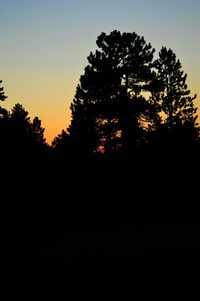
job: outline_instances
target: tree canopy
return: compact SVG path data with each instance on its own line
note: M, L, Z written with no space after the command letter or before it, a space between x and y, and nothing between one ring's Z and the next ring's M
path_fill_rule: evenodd
M196 112L197 108L195 108L193 100L197 98L195 94L192 98L190 95L190 90L188 90L186 82L187 76L183 71L180 61L176 59L176 56L171 49L168 49L164 46L159 53L159 58L154 61L154 65L156 72L156 78L161 84L161 89L152 94L152 98L151 99L155 101L160 108L160 112L164 113L163 117L165 123L167 123L170 128L179 123L183 124L188 123L193 123L197 120Z
M0 100L3 101L8 97L6 95L5 97L4 88L2 87L0 87ZM0 86L2 84L2 80L0 80Z
M31 121L29 114L20 103L16 103L10 112L2 108L2 115L0 119L0 148L4 155L20 156L24 156L27 153L33 153L36 151L41 151L45 146L44 129L41 125L41 121L37 116Z
M191 97L186 82L187 75L182 70L181 64L172 50L165 47L162 48L157 59L154 59L154 50L150 43L146 43L144 38L134 33L121 33L115 30L109 34L102 33L97 39L96 43L98 50L88 56L88 63L77 87L74 99L71 105L72 119L68 131L75 146L83 153L88 153L120 151L127 153L131 153L140 144L148 141L149 131L157 131L162 125L169 129L181 127L193 129L193 132L197 137L196 110L194 103L196 96Z
M94 53L90 53L88 60L89 64L85 69L85 73L81 77L74 99L71 106L72 114L72 122L68 130L71 136L81 144L88 147L90 152L106 151L110 151L118 149L128 149L137 144L140 138L142 127L142 122L149 107L142 93L148 90L148 86L152 79L152 63L154 50L151 45L146 43L143 37L138 36L136 33L124 33L122 34L118 31L114 31L107 35L103 33L97 38L97 45L99 49Z
M157 84L158 89L154 89L151 94L150 103L154 104L160 117L159 121L161 126L163 139L164 138L168 144L169 142L166 136L167 133L169 140L175 144L185 141L197 138L199 129L198 130L197 117L196 113L197 109L194 105L194 100L196 99L196 95L190 97L190 91L187 86L186 82L187 76L182 69L182 66L180 62L176 57L175 53L170 49L163 46L159 53L159 57L155 60L153 65L155 69L155 85Z
M197 95L191 96L186 82L187 76L182 69L182 65L172 50L162 46L157 58L155 58L155 49L140 36L134 32L130 33L123 33L114 29L110 34L102 33L96 39L97 50L88 54L88 63L77 87L75 95L71 105L71 112L72 116L71 123L66 131L62 131L52 142L52 148L62 154L67 150L66 154L74 156L85 157L99 153L114 154L121 154L131 157L136 149L153 141L163 140L167 143L183 145L183 141L195 141L199 134L199 128L197 122L197 109L194 104ZM0 106L0 114L1 140L9 147L18 146L22 149L40 148L45 145L44 130L41 125L41 120L37 116L31 121L28 113L21 104L16 104L10 112ZM0 101L6 100L3 87L0 87Z

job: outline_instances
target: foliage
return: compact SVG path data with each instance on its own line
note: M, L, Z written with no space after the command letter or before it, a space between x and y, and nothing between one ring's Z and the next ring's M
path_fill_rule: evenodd
M33 141L37 142L40 146L41 145L45 144L46 139L44 137L44 133L45 129L43 128L42 128L41 124L41 120L37 117L35 117L32 122L31 125L31 132L33 137Z
M52 142L51 147L52 145L53 150L57 153L61 154L65 154L66 156L66 152L70 150L70 137L68 133L66 131L62 130L62 132L56 136Z
M4 88L2 87L0 87L0 100L3 101L8 97L6 96L5 96L4 92ZM0 80L0 86L2 84L2 80Z
M154 61L155 75L154 85L158 88L153 90L150 99L150 103L155 105L160 118L157 124L159 126L157 130L161 131L162 139L164 138L169 144L169 138L173 144L181 143L190 139L196 139L198 136L198 126L196 122L197 117L196 113L197 109L194 105L194 101L196 98L196 94L192 97L186 83L187 75L183 72L181 63L176 57L175 53L170 49L163 47L159 53L159 58Z
M5 118L9 117L8 116L8 112L4 107L3 109L0 105L0 119ZM4 92L4 88L2 87L0 87L0 100L2 101L6 101L4 100L8 97L6 96L5 96ZM2 84L2 80L0 80L0 85Z
M141 92L148 91L148 86L152 78L151 66L154 50L151 45L146 43L143 37L138 36L136 33L124 33L122 34L118 31L114 31L107 35L103 33L97 38L97 45L99 49L94 53L90 53L88 60L89 64L85 69L85 73L81 76L71 108L72 112L72 121L68 130L72 138L77 141L77 145L89 152L107 151L107 152L118 149L126 149L131 148L138 143L142 130L142 122L145 117L145 113L149 110L149 106Z
M9 113L6 109L5 112L2 116L0 125L1 135L1 152L7 155L16 156L20 156L24 155L28 152L29 153L33 152L38 151L45 147L44 129L41 126L41 122L38 117L35 117L32 123L28 113L20 103L16 103Z
M159 53L159 59L155 60L154 65L156 72L156 79L161 83L161 89L152 94L152 101L155 101L160 108L160 112L164 112L164 123L167 123L169 127L174 127L172 126L176 124L195 123L197 116L195 115L197 108L194 107L193 101L196 97L196 95L192 97L190 95L190 90L188 90L186 82L187 76L182 70L182 66L179 60L176 59L176 56L171 49L167 49L164 46Z

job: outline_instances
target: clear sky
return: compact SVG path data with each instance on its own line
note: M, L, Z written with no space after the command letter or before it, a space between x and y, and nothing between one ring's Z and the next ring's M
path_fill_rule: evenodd
M9 97L3 105L9 110L17 102L22 104L29 113L31 118L37 116L42 120L42 124L45 129L45 135L49 144L62 129L66 129L70 121L70 104L74 96L76 87L87 63L87 55L96 49L96 38L102 32L108 33L116 29L122 32L135 32L140 35L158 51L163 46L173 49L182 64L184 70L188 75L188 84L191 94L199 94L195 105L200 108L200 0L97 0L0 0L0 36L1 40L0 47L0 78L3 82L5 94Z

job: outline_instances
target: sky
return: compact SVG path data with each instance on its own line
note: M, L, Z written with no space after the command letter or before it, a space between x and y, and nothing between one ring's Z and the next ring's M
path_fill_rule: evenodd
M4 91L8 98L1 105L9 110L17 103L21 103L32 119L37 115L42 121L42 125L45 129L45 136L49 144L63 130L69 126L71 113L70 107L80 76L84 73L84 69L87 64L87 56L97 48L96 39L102 32L109 33L116 29L122 32L135 32L139 35L144 37L146 42L151 44L157 52L164 46L172 49L180 60L184 71L188 74L187 83L192 95L198 94L195 104L199 108L197 112L200 117L200 0L100 0L0 0L0 10L1 14L0 21L0 78L3 82Z

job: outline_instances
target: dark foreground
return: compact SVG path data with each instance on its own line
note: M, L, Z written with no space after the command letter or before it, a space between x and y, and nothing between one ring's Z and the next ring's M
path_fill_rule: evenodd
M199 295L199 267L200 241L199 237L200 227L185 226L179 227L173 227L151 227L96 233L95 235L78 237L67 237L63 239L39 239L28 237L17 237L10 239L3 239L2 247L4 255L3 269L5 273L5 279L15 287L23 289L45 289L49 292L57 290L69 298L93 297L93 301L99 298L115 300L117 296L122 300L131 300L135 297L143 299L152 296L157 300L174 300L178 297L194 298L195 294Z
M41 289L45 290L46 294L50 293L62 294L66 300L146 300L150 299L159 300L177 300L183 298L190 300L199 300L200 266L200 210L198 190L199 180L199 168L197 163L195 168L188 166L183 168L180 162L166 164L164 168L160 163L152 170L152 166L142 168L130 166L112 167L99 165L85 166L74 168L64 165L55 164L50 166L33 164L27 168L26 163L8 162L4 167L1 180L1 272L3 277L2 286L24 290L34 293Z

